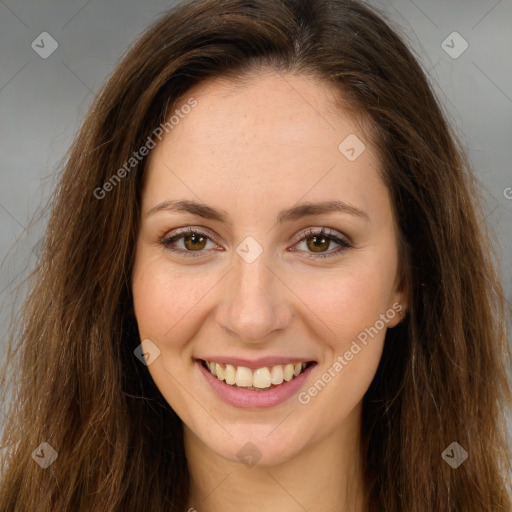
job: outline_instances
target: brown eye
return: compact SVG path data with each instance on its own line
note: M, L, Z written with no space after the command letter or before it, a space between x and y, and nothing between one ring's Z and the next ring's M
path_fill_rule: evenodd
M315 235L306 239L307 240L306 244L308 248L313 252L322 252L328 249L331 241L330 239L324 236L319 236Z
M210 236L202 232L190 229L183 230L160 240L160 244L170 251L185 256L201 256L206 254L208 249L215 248L215 244L212 240ZM212 246L207 246L209 242Z
M353 247L352 243L336 232L323 228L320 230L310 230L303 235L299 242L294 246L297 248L292 250L294 251L304 253L306 257L317 258L325 258L340 255L345 251ZM331 244L334 244L334 248L331 248Z
M187 249L191 251L204 249L208 238L198 234L194 233L187 235L183 236L184 244Z

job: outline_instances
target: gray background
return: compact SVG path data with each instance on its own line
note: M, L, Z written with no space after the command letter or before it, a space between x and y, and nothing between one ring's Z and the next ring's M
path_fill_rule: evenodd
M45 217L33 217L55 184L55 175L95 93L111 72L123 53L142 31L173 3L162 0L137 1L133 0L44 0L36 2L25 0L0 0L0 240L0 356L5 350L5 334L12 305L23 297L23 287L17 299L13 292L36 262L38 243L43 233ZM512 157L512 2L507 0L390 0L383 2L371 2L388 12L428 73L449 118L467 149L476 174L486 184L487 220L495 229L502 247L503 276L509 302L512 301L512 173L510 165ZM41 45L42 32L48 32L58 42L58 49L44 60L31 46L32 42ZM463 40L449 35L456 31L469 44L465 52L454 58L463 47ZM45 52L49 49L49 39L45 39Z

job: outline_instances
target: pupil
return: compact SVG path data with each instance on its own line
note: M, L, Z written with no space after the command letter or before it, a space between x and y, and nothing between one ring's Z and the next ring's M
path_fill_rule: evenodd
M313 241L313 247L312 247L314 250L318 249L323 250L321 249L326 249L325 245L327 241L328 245L328 241L323 237L314 236L311 240Z
M204 237L196 234L192 234L188 236L187 235L185 244L187 248L203 248L205 239Z

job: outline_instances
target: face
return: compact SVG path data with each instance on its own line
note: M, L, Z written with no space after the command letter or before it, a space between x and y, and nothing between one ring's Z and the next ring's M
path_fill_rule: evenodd
M135 313L144 350L152 355L147 368L162 394L184 422L186 432L208 451L236 463L251 455L263 465L282 463L326 440L341 438L348 428L357 429L363 397L375 374L382 352L386 330L395 326L405 306L399 287L396 225L388 192L379 175L379 160L353 117L335 107L333 87L305 77L270 73L256 75L242 86L216 78L191 89L182 104L193 97L198 104L186 112L151 153L142 198L142 209L133 279Z

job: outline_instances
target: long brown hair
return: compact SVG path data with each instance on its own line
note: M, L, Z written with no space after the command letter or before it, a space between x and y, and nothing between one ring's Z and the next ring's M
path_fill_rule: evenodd
M347 0L196 0L178 6L158 20L127 53L97 97L71 150L54 196L41 260L33 276L33 284L10 341L12 346L4 369L3 384L13 383L4 431L0 507L4 512L105 511L185 511L190 479L182 441L182 424L133 353L140 342L132 305L131 278L146 158L118 172L160 124L167 120L175 105L192 86L209 77L242 78L260 66L311 77L334 84L359 117L368 121L368 134L380 154L383 178L390 192L399 229L401 268L410 303L405 321L387 333L383 356L363 405L363 448L368 501L371 512L510 511L512 506L507 483L511 470L503 411L512 398L505 364L511 360L506 337L508 310L480 203L478 187L459 143L449 127L419 64L382 15L360 2ZM58 452L58 458L45 470L35 463L31 454L45 441ZM468 459L455 470L440 455L454 441L467 451ZM116 174L122 178L103 187Z

